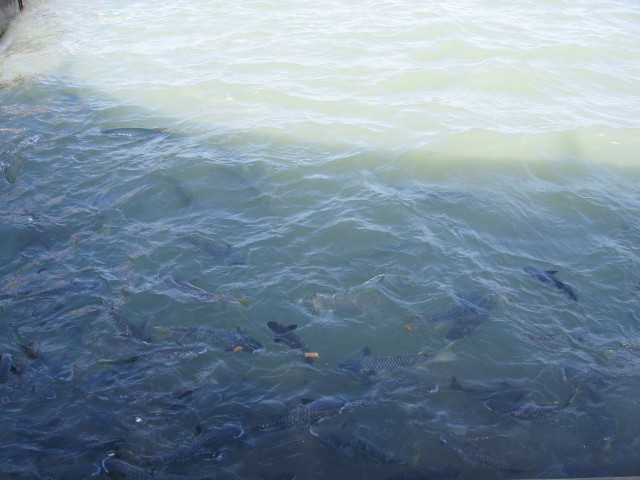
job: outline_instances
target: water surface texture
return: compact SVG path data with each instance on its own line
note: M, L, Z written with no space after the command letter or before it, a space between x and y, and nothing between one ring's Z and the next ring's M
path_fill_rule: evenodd
M636 1L583 1L339 2L203 1L180 2L31 0L0 40L0 469L6 478L146 478L461 479L585 477L640 475L640 43L640 7Z

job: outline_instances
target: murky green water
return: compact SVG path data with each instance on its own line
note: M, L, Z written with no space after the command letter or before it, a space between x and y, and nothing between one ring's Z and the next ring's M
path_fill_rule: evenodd
M86 478L111 454L144 472L127 471L123 478L184 474L252 478L294 471L298 478L545 478L639 474L640 263L639 250L640 11L634 2L464 2L444 6L409 1L302 4L295 2L191 2L167 6L143 2L62 2L32 1L0 40L0 350L2 473L9 478ZM374 356L433 352L434 356L382 359L405 367L357 373L338 369L346 360L360 358L366 345ZM192 337L172 327L241 330L265 347L251 354L246 345ZM295 326L303 347L287 338L274 343L267 321ZM342 407L316 414L325 418L310 432L314 406L326 399ZM225 424L240 425L244 433L239 439L217 439ZM187 461L166 460L178 450Z

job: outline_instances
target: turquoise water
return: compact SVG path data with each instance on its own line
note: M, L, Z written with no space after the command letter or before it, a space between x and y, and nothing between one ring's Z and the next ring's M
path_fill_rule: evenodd
M537 2L467 1L438 6L414 1L376 2L188 2L172 5L118 1L78 2L31 1L0 40L0 352L12 357L5 381L0 370L2 472L11 478L83 478L111 454L150 475L175 474L253 478L289 471L301 478L541 478L638 475L640 359L640 167L640 10L635 2ZM316 434L341 425L348 438L364 438L397 460L387 464L352 445L351 452L311 433L308 422L274 431L258 428L312 400L329 398L345 407L320 421ZM172 327L240 328L265 347L251 354L210 344L175 357L143 353L201 342L172 331ZM151 462L228 424L242 425L242 438L178 464ZM359 356L366 345L374 356L433 352L426 362L371 374L342 371L337 365ZM295 325L309 355L274 340L266 322ZM524 419L525 411L554 410ZM449 386L455 376L463 390Z

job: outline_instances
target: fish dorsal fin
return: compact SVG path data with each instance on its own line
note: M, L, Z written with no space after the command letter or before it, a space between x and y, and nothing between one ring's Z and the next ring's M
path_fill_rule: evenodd
M300 404L302 405L306 405L314 401L314 399L306 398L301 398L300 400Z
M295 330L297 328L297 324L293 324L288 326L287 325L286 330L291 331Z
M461 385L458 381L456 377L457 376L452 376L450 381L449 384L449 388L453 390L462 390L462 386Z
M362 355L365 356L371 356L372 352L370 348L367 346L365 346L362 351Z
M236 332L239 334L244 335L245 332L242 330L240 326L237 326L236 328Z
M558 271L556 270L547 270L544 272L550 275L554 275L558 273Z

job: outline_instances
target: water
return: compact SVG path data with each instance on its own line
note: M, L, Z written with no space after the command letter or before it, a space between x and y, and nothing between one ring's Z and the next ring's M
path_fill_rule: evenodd
M30 479L54 465L80 469L113 453L135 465L189 443L199 431L209 432L228 423L241 424L247 434L215 461L199 458L173 472L208 475L220 468L246 479L292 470L301 478L386 478L426 467L463 478L540 478L638 474L640 270L639 244L640 8L631 1L539 2L467 1L446 5L411 2L189 2L167 5L149 2L32 0L0 40L0 256L0 350L11 355L14 368L1 388L2 475ZM336 451L303 428L256 434L250 428L300 405L303 400L327 397L349 402L340 415L323 420L402 458L401 464L379 465L369 459ZM218 349L168 360L139 354L177 345L164 327L241 328L266 347L253 354ZM501 393L517 388L526 391L525 402L561 403L579 390L559 414L523 421L485 408L486 394L449 389L452 375L466 388ZM434 351L434 361L369 377L339 371L336 365L366 347L379 356ZM316 358L305 362L300 352L273 342L267 320L291 325ZM529 265L552 271L576 292L577 299L523 271ZM471 324L463 339L446 340L457 321ZM176 287L176 277L229 301ZM469 311L482 298L490 298L488 313L479 318ZM32 360L19 345L39 341L40 355ZM477 463L477 448L500 461ZM440 438L453 438L459 449L443 444ZM137 328L128 330L111 309Z

